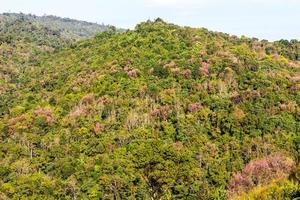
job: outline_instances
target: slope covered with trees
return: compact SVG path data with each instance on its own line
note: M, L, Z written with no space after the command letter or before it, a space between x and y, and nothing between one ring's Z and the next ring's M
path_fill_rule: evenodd
M70 45L76 40L83 38L93 37L98 32L108 30L111 26L99 25L97 24L51 16L46 16L40 17L32 15L9 13L5 13L0 15L0 81L1 85L0 92L0 114L1 114L12 97L4 100L4 93L12 94L18 86L16 79L22 75L25 68L27 67L36 65L45 54L51 54L56 50Z
M225 34L169 24L159 19L139 24L134 30L120 33L112 29L98 34L94 38L82 40L42 58L32 66L25 68L22 76L14 81L21 86L13 91L14 98L5 105L0 120L0 184L1 198L12 199L29 198L38 199L239 199L263 197L267 199L292 199L299 196L299 169L298 165L300 157L300 73L298 41L274 42L260 41L243 37L239 38Z

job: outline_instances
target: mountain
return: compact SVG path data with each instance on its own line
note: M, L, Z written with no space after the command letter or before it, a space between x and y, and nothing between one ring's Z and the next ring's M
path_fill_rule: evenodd
M46 54L50 54L59 49L71 45L76 40L87 38L94 36L99 32L108 30L114 27L102 25L91 23L52 16L44 16L40 17L32 15L9 13L0 14L0 82L2 86L0 90L1 93L13 93L16 87L18 87L16 79L22 75L23 70L27 67L32 66L39 62L40 58ZM6 103L7 99L1 99L0 108L0 114L2 109L2 108Z
M2 108L0 122L0 194L2 199L203 199L289 199L299 197L300 113L300 79L299 40L274 42L260 41L254 38L237 37L200 28L181 27L158 19L138 24L134 30L119 32L113 29L100 33L92 38L78 41L68 46L45 55L32 65L25 68L21 75L13 81L19 86L10 93L1 93L1 98L8 100Z
M93 23L66 18L63 18L51 15L37 16L29 14L17 13L2 13L0 17L6 21L13 23L15 21L26 21L39 27L46 27L53 31L59 32L63 37L67 38L76 39L80 39L87 38L95 36L99 32L108 30L112 26L101 24ZM118 29L121 31L123 29Z

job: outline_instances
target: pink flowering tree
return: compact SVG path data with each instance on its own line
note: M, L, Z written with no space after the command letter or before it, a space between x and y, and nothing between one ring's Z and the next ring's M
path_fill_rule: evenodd
M200 69L201 74L205 76L209 76L209 64L206 62L202 62Z
M197 111L202 107L198 104L189 104L188 106L188 110L189 112L193 112Z
M185 78L190 78L192 74L192 73L190 69L187 69L182 72L184 73L182 73Z
M49 124L53 123L55 120L55 119L54 115L52 111L49 107L41 108L43 107L38 107L34 112L35 117L41 119L46 123Z
M228 189L229 196L234 196L234 195L244 191L247 191L254 187L262 184L266 184L275 179L283 178L287 177L290 171L291 171L295 164L291 159L279 153L277 153L255 160L248 163L241 172L233 174L229 182L229 191Z
M135 70L131 70L127 72L127 76L131 78L136 78L138 75L138 71L134 69Z

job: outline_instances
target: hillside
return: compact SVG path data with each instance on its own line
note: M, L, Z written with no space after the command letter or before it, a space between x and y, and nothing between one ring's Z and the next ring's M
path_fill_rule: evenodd
M110 26L101 25L80 21L56 17L54 16L46 16L40 17L32 15L9 13L0 14L0 83L2 86L0 89L0 114L2 114L4 107L9 99L3 99L2 93L12 93L18 87L16 79L22 76L23 72L26 67L36 65L44 55L52 53L56 50L71 45L76 40L91 37L96 35L96 33L110 29Z
M271 42L232 36L227 34L169 24L161 20L140 23L135 29L120 33L111 29L92 38L78 41L70 46L45 55L32 65L24 68L23 75L14 80L19 86L10 93L2 93L2 99L10 99L3 107L0 123L0 194L3 199L103 199L242 199L246 196L253 199L260 197L267 199L291 199L299 196L299 175L300 131L300 77L299 44L298 40Z

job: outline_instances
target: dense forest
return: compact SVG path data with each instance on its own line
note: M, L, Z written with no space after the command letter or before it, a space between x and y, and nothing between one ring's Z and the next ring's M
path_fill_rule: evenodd
M11 99L6 95L1 95L6 92L10 93L14 93L15 89L18 87L19 83L16 79L23 75L23 70L28 67L36 65L41 59L44 56L65 47L72 45L75 40L92 37L96 35L96 33L108 30L112 28L111 26L100 25L91 23L52 16L44 16L40 17L33 15L10 13L5 13L0 15L0 85L1 83L0 92L0 114L3 113L3 109L9 109L6 105ZM122 29L118 29L118 31L122 31Z
M0 18L1 27L0 32L0 85L0 199L206 199L267 200L296 199L300 197L300 42L296 40L283 40L271 42L254 38L238 37L201 28L181 27L159 19L138 24L134 30L120 31L111 26L94 37L75 41L61 32L48 27L49 23L42 26L35 23L19 20L12 24ZM45 23L40 19L39 24Z

